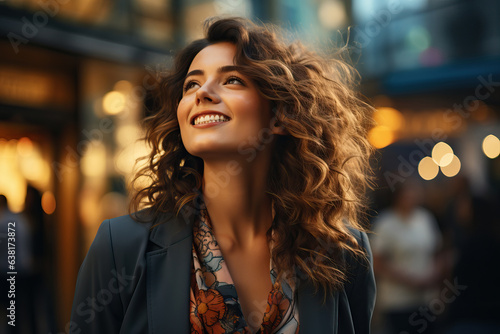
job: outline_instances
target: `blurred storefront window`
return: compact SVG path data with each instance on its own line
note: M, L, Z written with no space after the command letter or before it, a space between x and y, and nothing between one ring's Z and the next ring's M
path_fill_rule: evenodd
M42 11L51 19L66 22L75 25L82 25L99 29L105 29L133 36L135 38L141 39L142 42L166 49L169 43L173 42L174 30L173 9L172 0L159 0L155 1L149 0L85 0L63 1L50 0L42 1L4 0L6 5L21 9L25 9L37 13Z
M80 216L88 234L86 241L88 248L101 220L127 214L128 210L129 193L127 187L136 169L136 160L147 153L143 144L139 139L143 136L141 128L143 113L143 101L148 91L142 84L149 74L138 67L133 67L96 60L86 60L81 67L80 83L82 104L81 120L82 128L79 142L86 147L81 153L81 163L82 183L81 190L84 195L80 197ZM103 199L112 201L112 205L103 205Z
M500 7L500 3L493 0L468 1L460 0L436 1L428 1L414 0L410 1L390 0L353 0L353 12L355 21L354 38L360 49L362 60L360 64L364 74L370 77L384 75L392 72L406 70L439 66L461 62L476 58L495 57L500 56L500 23L497 18Z
M150 1L144 0L110 1L23 1L7 0L0 3L0 130L0 194L5 195L11 212L25 214L29 190L40 195L35 200L44 217L39 219L40 243L46 250L40 263L47 281L47 289L33 295L32 304L38 308L40 301L49 306L39 316L39 324L28 324L42 332L58 332L64 329L69 316L78 268L102 220L128 213L129 192L127 187L134 172L135 160L146 153L140 142L144 100L154 85L157 71L162 71L170 62L169 51L179 42L178 21L174 14L178 9L179 1Z

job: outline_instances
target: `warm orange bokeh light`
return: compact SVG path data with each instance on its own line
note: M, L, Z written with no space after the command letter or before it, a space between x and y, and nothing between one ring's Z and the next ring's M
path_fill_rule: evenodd
M430 180L434 179L437 175L439 171L439 167L432 158L427 156L423 158L420 162L418 166L418 171L420 176L425 180Z
M461 168L461 163L459 159L456 155L453 155L452 160L449 164L445 166L441 166L441 170L444 175L448 177L452 177L456 176L459 172Z
M399 132L403 129L405 120L402 114L396 109L388 107L381 107L374 112L373 116L376 126L369 131L368 136L369 142L376 148L380 149L389 145L396 141Z
M28 138L27 137L24 137L20 138L17 144L17 151L19 155L26 157L30 155L33 151L33 145L32 141Z
M110 115L114 115L118 114L124 110L126 101L125 95L121 92L117 91L111 91L106 94L103 99L102 104L103 109L106 113Z
M368 139L371 144L376 148L379 149L385 147L389 145L394 141L395 137L394 132L386 126L382 126L378 125L371 129L368 133Z
M404 126L405 121L403 115L397 110L393 108L387 107L381 107L376 110L373 117L377 125L381 125L385 126L394 131L401 131Z
M448 165L452 162L454 155L454 153L451 147L446 143L442 142L439 142L433 147L432 152L432 158L435 162L435 163L441 167L444 167Z
M51 191L47 191L43 193L41 201L42 206L43 210L46 214L51 214L55 211L56 207L56 201L54 196L52 192Z
M494 159L500 155L500 140L495 135L489 134L491 135L486 136L483 141L482 146L483 151L486 156L491 159Z

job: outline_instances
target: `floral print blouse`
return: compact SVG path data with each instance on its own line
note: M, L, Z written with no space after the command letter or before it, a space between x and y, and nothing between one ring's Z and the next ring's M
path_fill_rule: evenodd
M207 210L203 209L193 228L193 267L190 294L190 317L191 333L195 334L244 333L251 333L241 309L235 287L212 230L210 219ZM271 281L274 285L268 296L267 306L263 316L262 323L257 333L262 334L274 333L295 334L299 332L298 310L294 291L286 281L278 282L271 262L270 269Z

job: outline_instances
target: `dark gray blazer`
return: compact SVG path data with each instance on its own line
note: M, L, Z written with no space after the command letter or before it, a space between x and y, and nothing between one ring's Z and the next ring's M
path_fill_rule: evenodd
M69 333L106 333L149 333L164 334L168 333L181 334L190 332L189 317L189 293L192 253L192 218L185 219L168 214L161 214L156 222L146 224L138 223L128 216L107 220L102 223L83 263L79 271L69 327ZM313 287L307 283L298 284L298 298L300 333L319 333L362 334L370 332L370 322L375 299L375 284L371 262L371 253L366 234L358 231L352 231L360 245L365 248L370 260L369 264L351 258L347 259L350 275L344 289L327 298L323 304L323 292L315 293ZM150 230L151 225L160 221L164 222Z

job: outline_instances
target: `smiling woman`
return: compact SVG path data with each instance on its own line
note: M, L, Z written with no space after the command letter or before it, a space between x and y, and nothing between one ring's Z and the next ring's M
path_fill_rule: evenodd
M72 314L73 332L144 333L369 333L375 290L369 245L360 221L364 192L368 182L370 146L365 138L372 108L358 98L352 87L356 71L340 60L324 59L297 43L287 45L270 26L261 27L239 18L207 20L205 38L193 42L178 53L172 71L161 78L157 95L158 109L147 121L146 139L152 148L146 167L138 173L138 178L149 177L152 184L136 193L133 214L106 221L102 224L80 270Z

